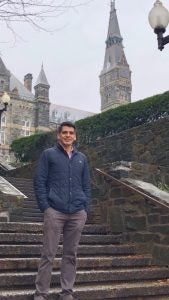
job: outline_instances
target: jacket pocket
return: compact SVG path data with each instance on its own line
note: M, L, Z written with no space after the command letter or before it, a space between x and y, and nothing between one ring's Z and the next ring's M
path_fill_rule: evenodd
M51 206L58 208L63 208L65 205L64 201L62 200L64 199L61 199L55 190L51 188L49 192L49 197L48 195L49 201L50 203L54 205Z

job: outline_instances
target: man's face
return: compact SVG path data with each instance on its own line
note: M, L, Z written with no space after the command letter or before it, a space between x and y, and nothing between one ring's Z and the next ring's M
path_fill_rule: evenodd
M58 133L57 137L59 141L63 146L67 147L72 145L75 140L76 142L76 133L74 128L72 127L67 126L63 126L62 129L63 130L59 133Z

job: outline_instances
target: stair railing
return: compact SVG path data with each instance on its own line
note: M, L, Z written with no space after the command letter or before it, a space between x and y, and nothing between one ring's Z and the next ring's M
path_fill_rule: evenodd
M116 183L120 185L133 192L135 192L140 195L147 199L148 200L149 200L153 203L154 203L163 208L165 208L169 209L169 205L166 204L161 202L156 198L149 195L139 190L138 188L131 186L125 182L114 177L110 175L104 171L100 169L96 168L95 167L96 172L105 177L108 179L112 180L111 181Z

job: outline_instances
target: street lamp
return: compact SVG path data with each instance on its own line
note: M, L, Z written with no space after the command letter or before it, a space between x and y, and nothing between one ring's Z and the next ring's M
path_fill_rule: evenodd
M0 98L0 146L2 143L2 137L1 122L1 117L3 112L6 111L7 111L7 107L10 101L10 96L6 93L8 92L4 92L3 96Z
M169 22L169 12L163 5L161 1L157 0L156 1L154 4L154 6L149 13L148 19L149 19L150 26L154 29L154 31L157 35L158 45L158 49L162 51L164 47L165 44L169 43L169 35L165 37L163 37L163 35Z

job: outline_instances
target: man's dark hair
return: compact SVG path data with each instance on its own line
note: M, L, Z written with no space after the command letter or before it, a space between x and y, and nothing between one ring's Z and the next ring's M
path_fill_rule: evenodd
M58 128L58 133L61 133L63 126L73 127L75 130L76 132L76 127L72 122L68 121L65 121L61 123Z

